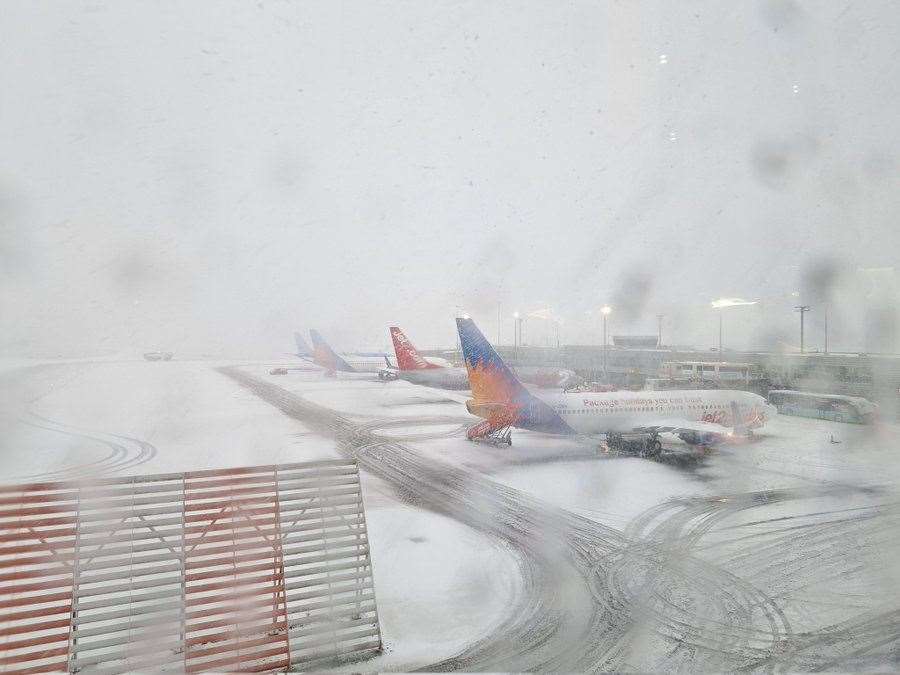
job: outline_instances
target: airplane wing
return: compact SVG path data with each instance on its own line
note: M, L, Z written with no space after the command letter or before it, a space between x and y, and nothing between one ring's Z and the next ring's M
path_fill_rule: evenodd
M301 360L312 364L313 362L312 357L304 355L293 353L285 353L282 355L289 356L298 358Z
M711 422L685 420L681 419L661 419L658 422L634 427L632 432L639 433L688 433L703 434L728 435L732 433L732 428L719 424Z

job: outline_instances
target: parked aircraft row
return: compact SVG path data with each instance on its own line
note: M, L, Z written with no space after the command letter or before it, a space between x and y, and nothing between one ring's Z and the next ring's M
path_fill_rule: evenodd
M328 344L317 330L310 329L311 350L298 332L294 334L297 350L296 355L317 365L329 376L334 376L339 372L354 373L375 373L383 380L406 380L415 384L454 390L469 390L468 374L465 368L455 367L443 359L423 356L399 327L394 326L389 328L396 359L393 364L387 354L361 353L351 353L339 354ZM572 370L544 367L522 367L513 370L523 383L546 388L568 388L580 383L581 379Z
M363 354L337 354L316 330L310 330L312 350L296 332L297 355L321 368L326 375L335 376L337 372L374 372L383 380L403 379L416 384L449 389L471 389L472 398L466 401L467 411L483 420L468 429L468 439L510 443L510 429L517 428L553 434L604 437L610 449L640 448L640 454L660 455L659 433L672 433L688 444L707 446L726 437L751 434L777 412L762 396L738 390L701 390L570 392L566 390L580 381L573 371L550 368L510 368L502 359L470 318L456 318L465 368L453 367L444 360L423 356L398 326L389 328L397 362L393 365L387 355Z

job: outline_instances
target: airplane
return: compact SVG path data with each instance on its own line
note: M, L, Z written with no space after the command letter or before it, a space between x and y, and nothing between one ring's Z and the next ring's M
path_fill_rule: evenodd
M776 412L761 396L745 391L716 390L623 391L596 393L559 393L539 396L525 388L503 361L471 319L457 318L457 326L473 397L466 402L466 408L472 414L485 420L468 429L467 436L470 440L490 438L510 444L510 427L563 435L605 436L609 448L615 450L633 448L623 436L636 434L641 438L639 455L660 456L662 448L659 433L673 433L690 445L706 446L736 433L750 434Z
M310 329L310 337L313 345L312 362L316 365L324 369L326 376L335 377L337 372L358 373L378 373L385 367L380 355L363 356L358 354L347 354L343 356L338 355L322 337L316 329ZM353 357L350 361L347 357Z
M297 350L297 351L294 355L306 360L312 357L313 353L306 341L300 333L295 331L293 334Z
M292 371L299 371L304 372L317 370L312 363L312 351L301 334L295 331L293 334L297 351L288 355L298 357L309 364L308 366L296 366L288 367L282 366L274 367L269 370L269 374L274 375L286 375Z
M398 368L389 365L379 372L379 378L385 380L402 379L413 383L440 388L458 390L469 389L468 373L465 368L451 366L443 359L432 359L420 355L412 343L399 327L393 326L388 329L394 346ZM517 367L512 369L515 374L523 383L545 388L566 388L581 383L582 379L570 370L545 367Z
M393 368L389 363L379 373L379 378L383 380L403 379L415 384L453 390L464 390L469 389L468 373L465 369L451 366L428 359L419 354L415 347L399 327L393 326L389 328L397 361L397 368Z

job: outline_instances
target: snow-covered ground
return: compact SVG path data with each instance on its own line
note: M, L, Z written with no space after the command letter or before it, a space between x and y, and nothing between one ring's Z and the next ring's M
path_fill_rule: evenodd
M468 412L461 406L469 396L468 392L453 391L420 386L402 380L380 381L373 375L342 374L333 379L326 378L317 373L290 373L286 376L277 376L272 380L289 390L301 392L307 400L328 407L350 413L358 417L402 417L444 415L466 416Z
M215 370L219 363L194 361L148 362L137 360L124 362L6 363L0 374L0 475L3 483L102 475L130 475L261 464L293 462L337 457L334 440L311 433L303 424L284 415ZM392 488L376 477L363 473L362 483L385 651L370 667L408 670L452 655L490 629L517 591L518 577L513 558L491 539L442 515L414 507L398 499ZM311 387L321 385L321 376L297 373L291 377L309 379ZM347 399L352 407L354 388Z
M294 380L281 385L308 399L355 416L381 437L396 439L438 462L459 466L641 539L692 541L697 556L715 563L726 574L736 574L761 588L784 622L778 641L797 631L814 637L817 630L846 630L846 642L823 651L800 640L791 667L836 666L847 653L854 654L853 668L884 667L884 633L870 634L845 627L855 614L880 617L874 621L889 634L897 626L885 618L900 607L900 567L894 563L900 544L893 535L900 521L896 505L900 480L900 433L895 425L862 426L785 416L774 417L755 438L726 444L699 463L669 464L600 455L590 439L563 439L516 430L512 448L469 443L449 419L465 415L461 403L467 395L395 383ZM669 441L676 451L681 442Z
M41 365L2 373L4 394L1 472L9 480L90 466L102 471L127 469L127 473L154 473L226 466L249 465L308 460L334 456L329 444L311 436L301 423L285 418L214 371L213 364L202 362L149 362L141 361ZM141 441L152 446L142 453Z
M328 379L309 371L270 376L270 364L243 364L241 370L340 414L378 438L398 441L438 467L457 467L608 527L624 542L673 542L732 578L754 585L784 621L775 638L796 650L790 665L799 669L829 663L806 637L831 624L845 623L858 613L887 614L899 607L895 538L900 467L896 450L900 436L895 426L866 427L778 416L754 440L724 447L698 464L680 465L600 455L590 439L562 439L516 430L510 449L473 444L464 439L466 394L359 376ZM337 456L336 440L285 414L216 369L221 363L197 361L158 362L110 360L90 362L0 364L0 472L4 482L96 474L132 474L309 460ZM522 589L520 561L506 543L453 518L409 504L391 483L363 472L363 487L369 524L376 589L386 651L365 668L410 670L452 656L491 632L503 620ZM691 666L695 657L675 650L670 661L649 661L632 652L623 663L634 667ZM847 629L847 652L879 642L864 630ZM612 570L606 582L635 573L646 554L639 554L634 565ZM878 624L890 632L897 624L883 618ZM641 585L626 578L622 587Z
M365 670L412 670L453 654L478 638L503 616L505 607L520 590L519 576L510 556L500 545L476 531L449 518L399 502L392 487L375 477L364 474L363 483L379 613L386 654L366 663ZM360 665L354 664L347 669L358 672Z

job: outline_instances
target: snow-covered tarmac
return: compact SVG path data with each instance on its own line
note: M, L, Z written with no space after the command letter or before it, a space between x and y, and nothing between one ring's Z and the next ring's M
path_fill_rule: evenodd
M4 482L85 475L146 473L305 460L353 454L361 459L378 603L387 652L364 668L408 670L423 667L475 669L880 669L896 668L900 615L900 533L898 434L895 427L871 428L779 416L753 442L725 447L689 469L632 458L601 457L588 439L567 440L516 431L512 448L497 449L464 440L465 394L358 377L329 380L308 371L269 376L270 365L199 362L100 361L5 365L0 372L0 469ZM271 405L272 392L285 392L294 403L287 410Z

